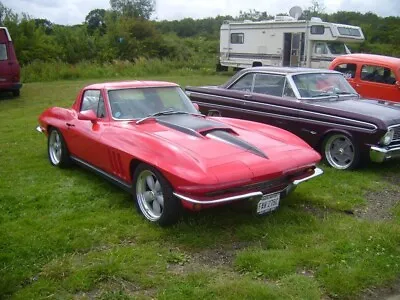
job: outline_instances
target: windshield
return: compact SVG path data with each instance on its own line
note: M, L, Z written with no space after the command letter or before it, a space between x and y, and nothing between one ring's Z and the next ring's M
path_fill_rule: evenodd
M342 74L330 73L307 73L303 74L298 74L292 76L294 82L301 97L306 98L327 97L341 95L350 95L354 94L357 95L357 93L351 86L343 76Z
M153 87L149 88L137 88L114 90L110 90L108 94L112 115L114 119L121 120L126 120L142 118L165 111L175 111L191 113L198 113L189 99L180 87Z
M346 48L344 43L331 42L327 42L327 45L331 53L336 55L343 54L347 54Z

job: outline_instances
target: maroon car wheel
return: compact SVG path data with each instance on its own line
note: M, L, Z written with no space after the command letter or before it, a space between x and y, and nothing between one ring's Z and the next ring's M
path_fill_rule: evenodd
M350 137L344 134L337 133L328 136L325 140L323 146L323 155L325 160L328 164L334 168L341 170L346 170L353 169L357 167L360 161L360 156L359 151L356 145Z
M164 176L155 168L149 165L142 163L136 169L133 176L133 194L135 199L135 203L138 210L147 220L157 223L162 226L170 225L175 223L179 220L181 213L181 203L173 194L173 190L170 184Z

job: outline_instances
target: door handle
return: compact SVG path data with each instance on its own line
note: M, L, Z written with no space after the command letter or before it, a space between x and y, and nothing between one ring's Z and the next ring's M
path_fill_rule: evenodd
M250 98L252 98L252 95L250 94L245 94L243 97L247 99Z
M67 126L70 127L75 127L75 125L70 123L66 123Z

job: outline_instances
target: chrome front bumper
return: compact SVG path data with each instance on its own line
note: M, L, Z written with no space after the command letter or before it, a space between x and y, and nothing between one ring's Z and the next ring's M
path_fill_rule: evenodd
M214 204L218 204L248 199L256 200L260 200L264 194L260 191L256 192L247 193L228 197L219 198L217 199L207 200L196 199L174 192L173 194L178 198L185 201L189 202L193 204L201 204L205 205ZM291 192L301 183L318 176L324 173L320 168L315 168L314 173L307 177L297 180L295 180L284 189L279 191L272 192L271 194L281 193L281 196L286 196Z
M400 156L400 146L388 147L384 148L375 146L371 146L370 151L370 157L371 161L379 163L383 162L383 161L395 158L399 158Z

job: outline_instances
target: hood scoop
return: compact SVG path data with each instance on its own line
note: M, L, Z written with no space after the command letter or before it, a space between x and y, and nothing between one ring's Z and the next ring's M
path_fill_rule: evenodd
M222 123L202 117L189 115L168 115L164 116L157 117L157 122L165 126L193 136L214 139L235 146L259 156L268 159L267 155L253 145L241 139L235 131L230 127Z
M236 135L235 134L233 130L222 130L217 129L209 131L204 135L207 137L213 139L218 140L222 142L228 143L243 149L261 157L268 159L267 155L259 149L256 147L245 141L241 139Z

